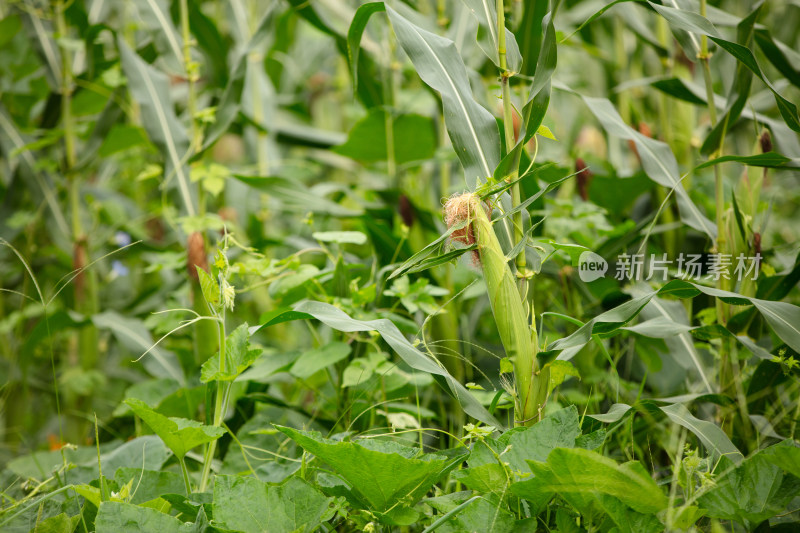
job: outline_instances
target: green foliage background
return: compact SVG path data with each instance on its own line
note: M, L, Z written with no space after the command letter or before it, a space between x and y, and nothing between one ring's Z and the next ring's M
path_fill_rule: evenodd
M433 0L370 2L351 0L8 0L0 4L0 532L407 531L795 531L800 521L800 451L796 439L800 415L800 218L800 119L800 5L794 0L615 0ZM473 192L490 215L500 249L497 276L483 271L486 248L471 220L443 220L446 199ZM616 261L624 253L672 260L667 278L619 279ZM590 250L610 263L604 278L582 281L579 257ZM736 255L759 256L758 278L736 281ZM702 263L702 277L681 280L677 259L692 254ZM725 276L713 276L712 256L722 252L733 260ZM525 368L535 402L526 404Z

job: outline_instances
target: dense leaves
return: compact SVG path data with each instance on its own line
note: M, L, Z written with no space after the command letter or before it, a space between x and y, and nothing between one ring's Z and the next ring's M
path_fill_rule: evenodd
M689 0L383 1L129 0L29 0L0 3L0 529L3 533L182 532L643 532L796 531L800 522L800 401L800 188L800 117L800 8L796 1Z

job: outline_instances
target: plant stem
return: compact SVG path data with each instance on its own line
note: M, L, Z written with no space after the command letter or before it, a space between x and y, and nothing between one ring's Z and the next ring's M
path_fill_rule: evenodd
M192 62L191 53L191 37L188 8L188 0L180 0L180 14L183 44L184 64L188 85L188 98L187 107L192 129L191 151L195 152L200 148L201 138L201 133L196 120L197 105L196 104L196 84L197 78L196 65Z
M71 217L73 244L73 268L77 270L85 268L89 262L89 253L88 238L81 223L80 184L77 173L73 172L77 162L75 121L72 111L72 93L74 82L71 55L66 47L60 49L62 77L61 82L61 121L64 132L65 167L64 174L67 178ZM81 270L74 279L74 288L75 310L86 317L92 316L97 310L97 291L95 275L91 272ZM77 334L77 358L83 370L94 370L98 363L98 351L97 330L92 324L81 329ZM66 4L63 0L56 3L56 27L59 38L64 39L68 38L68 31L65 14ZM67 411L86 411L91 409L91 397L68 399ZM76 442L83 438L86 424L84 420L69 424L67 438Z
M270 172L269 151L268 134L264 132L261 128L257 128L255 133L256 137L257 151L257 165L259 176L268 176ZM252 96L253 100L253 108L254 120L256 124L265 124L265 118L264 103L262 99L259 84L253 84ZM259 6L259 1L249 3L250 13L250 37L254 34L260 17ZM254 72L259 68L263 68L263 63L264 57L260 54L250 54L248 57L248 70L252 67Z
M717 229L717 236L715 244L715 253L720 254L726 253L726 242L724 234L724 192L723 181L720 166L715 164L714 168L715 184L715 221ZM715 127L717 123L717 113L714 98L713 84L711 76L707 36L700 35L700 51L698 57L701 61L711 128ZM720 392L725 393L730 387L735 378L729 354L730 342L726 339L722 339L720 346L720 367L719 378ZM719 324L724 326L727 321L727 306L718 298L716 302L717 319ZM716 285L718 289L728 290L726 278L721 275L717 280ZM700 15L706 17L706 0L700 0ZM721 154L724 136L720 143L720 148L710 157L715 157Z
M506 52L504 0L497 0L496 6L497 12L498 56L500 70L506 152L510 153L516 145L516 138L514 130L514 122L512 102L509 81L511 74L508 70ZM523 248L516 257L517 272L520 277L520 294L524 299L527 291L524 277L526 266L525 250ZM514 237L517 242L523 239L523 216L521 210L513 215ZM518 206L521 200L519 183L514 183L511 188L512 208ZM510 182L516 181L518 174L518 169L515 165L513 172L506 179Z
M538 337L536 326L533 298L529 291L529 273L526 265L525 248L523 246L515 259L518 293L530 334L529 353L517 354L515 362L515 376L518 388L517 392L520 402L519 425L532 425L540 418L547 398L547 384L549 380L549 368L539 369L536 357L538 350ZM498 60L500 69L506 153L510 153L516 145L516 138L514 130L513 112L509 79L512 74L508 71L506 43L504 1L497 0L496 5L497 14ZM521 201L520 185L516 180L518 176L518 164L514 164L512 173L505 179L514 182L511 189L511 199L512 209L517 207ZM523 228L523 213L519 211L513 215L514 239L518 243L526 237Z
M191 495L191 485L187 468L185 462L185 457L179 457L178 459L180 464L186 489L186 493L187 497Z
M394 122L392 113L395 97L395 89L396 79L394 66L395 58L396 45L393 32L387 30L388 60L388 66L383 72L384 76L383 89L384 105L386 112L384 120L386 142L387 160L387 172L395 186L399 186L398 179L395 149L394 130Z
M800 419L800 398L799 396L796 406L795 410L794 415L791 422L790 429L788 437L790 440L794 440L795 436L798 419Z
M218 379L215 401L215 405L213 425L220 428L226 409L225 400L225 382ZM211 466L216 449L216 439L208 444L204 460L204 466L199 491L204 492L207 486L210 474ZM226 351L225 310L223 309L219 326L219 344L220 348L219 357L219 365L220 373L225 373Z

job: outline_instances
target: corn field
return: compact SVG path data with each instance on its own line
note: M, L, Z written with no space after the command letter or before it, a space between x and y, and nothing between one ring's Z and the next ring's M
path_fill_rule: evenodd
M796 0L101 0L1 0L0 5L0 533L584 532L800 532L800 185L800 3Z

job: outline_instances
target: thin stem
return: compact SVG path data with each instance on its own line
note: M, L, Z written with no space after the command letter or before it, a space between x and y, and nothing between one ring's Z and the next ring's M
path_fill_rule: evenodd
M726 253L726 243L724 227L724 186L720 165L714 165L715 185L715 219L717 230L717 236L715 244L715 253L720 254ZM718 118L714 98L713 84L711 76L707 35L701 35L700 44L700 50L698 56L701 62L706 92L706 97L712 129L717 125ZM728 339L722 339L720 347L720 389L723 393L730 387L732 380L737 379L733 374L733 370L730 358L730 343ZM716 304L717 317L718 323L724 326L727 320L727 306L718 298ZM716 284L718 289L728 290L726 276L719 276ZM706 0L700 0L700 15L706 17ZM719 148L711 157L716 157L722 153L723 136Z
M192 127L192 151L198 151L201 140L201 133L195 117L197 112L196 97L197 65L192 61L191 54L191 37L188 8L188 0L180 0L180 13L183 44L184 64L188 85L188 98L187 107Z
M268 176L270 171L269 151L268 134L264 132L260 127L256 131L257 147L258 145L257 158L258 171L260 176ZM254 83L252 92L254 120L258 124L265 124L265 114L264 105L259 84ZM256 29L260 17L259 6L259 2L250 2L250 24L249 33L252 36ZM263 55L254 53L248 56L248 68L258 69L263 67Z
M182 456L178 458L181 468L185 485L187 497L191 495L191 485L188 472L185 461L185 458Z
M220 428L226 407L224 400L225 396L225 382L221 380L217 380L217 390L215 398L215 405L213 425ZM199 488L200 492L204 492L209 481L211 466L216 449L216 439L208 445L204 459L204 463L203 472ZM225 373L226 350L225 312L223 308L219 325L219 344L220 348L219 357L219 365L220 373Z
M795 437L795 435L798 419L800 419L800 396L798 398L795 410L794 415L791 422L789 434L789 439L793 440Z
M506 153L510 153L516 145L516 138L514 128L514 119L509 79L512 73L508 72L505 27L504 0L497 0L496 6L497 12L498 56L500 69ZM518 170L515 165L513 172L507 177L507 181L515 182L511 189L512 203L512 208L516 208L521 200L519 184L516 180L518 176ZM523 239L523 213L519 211L513 215L512 219L514 228L514 238L517 242ZM518 274L524 274L526 263L524 247L519 253L515 261ZM521 281L520 286L520 294L524 297L527 290L526 284Z

